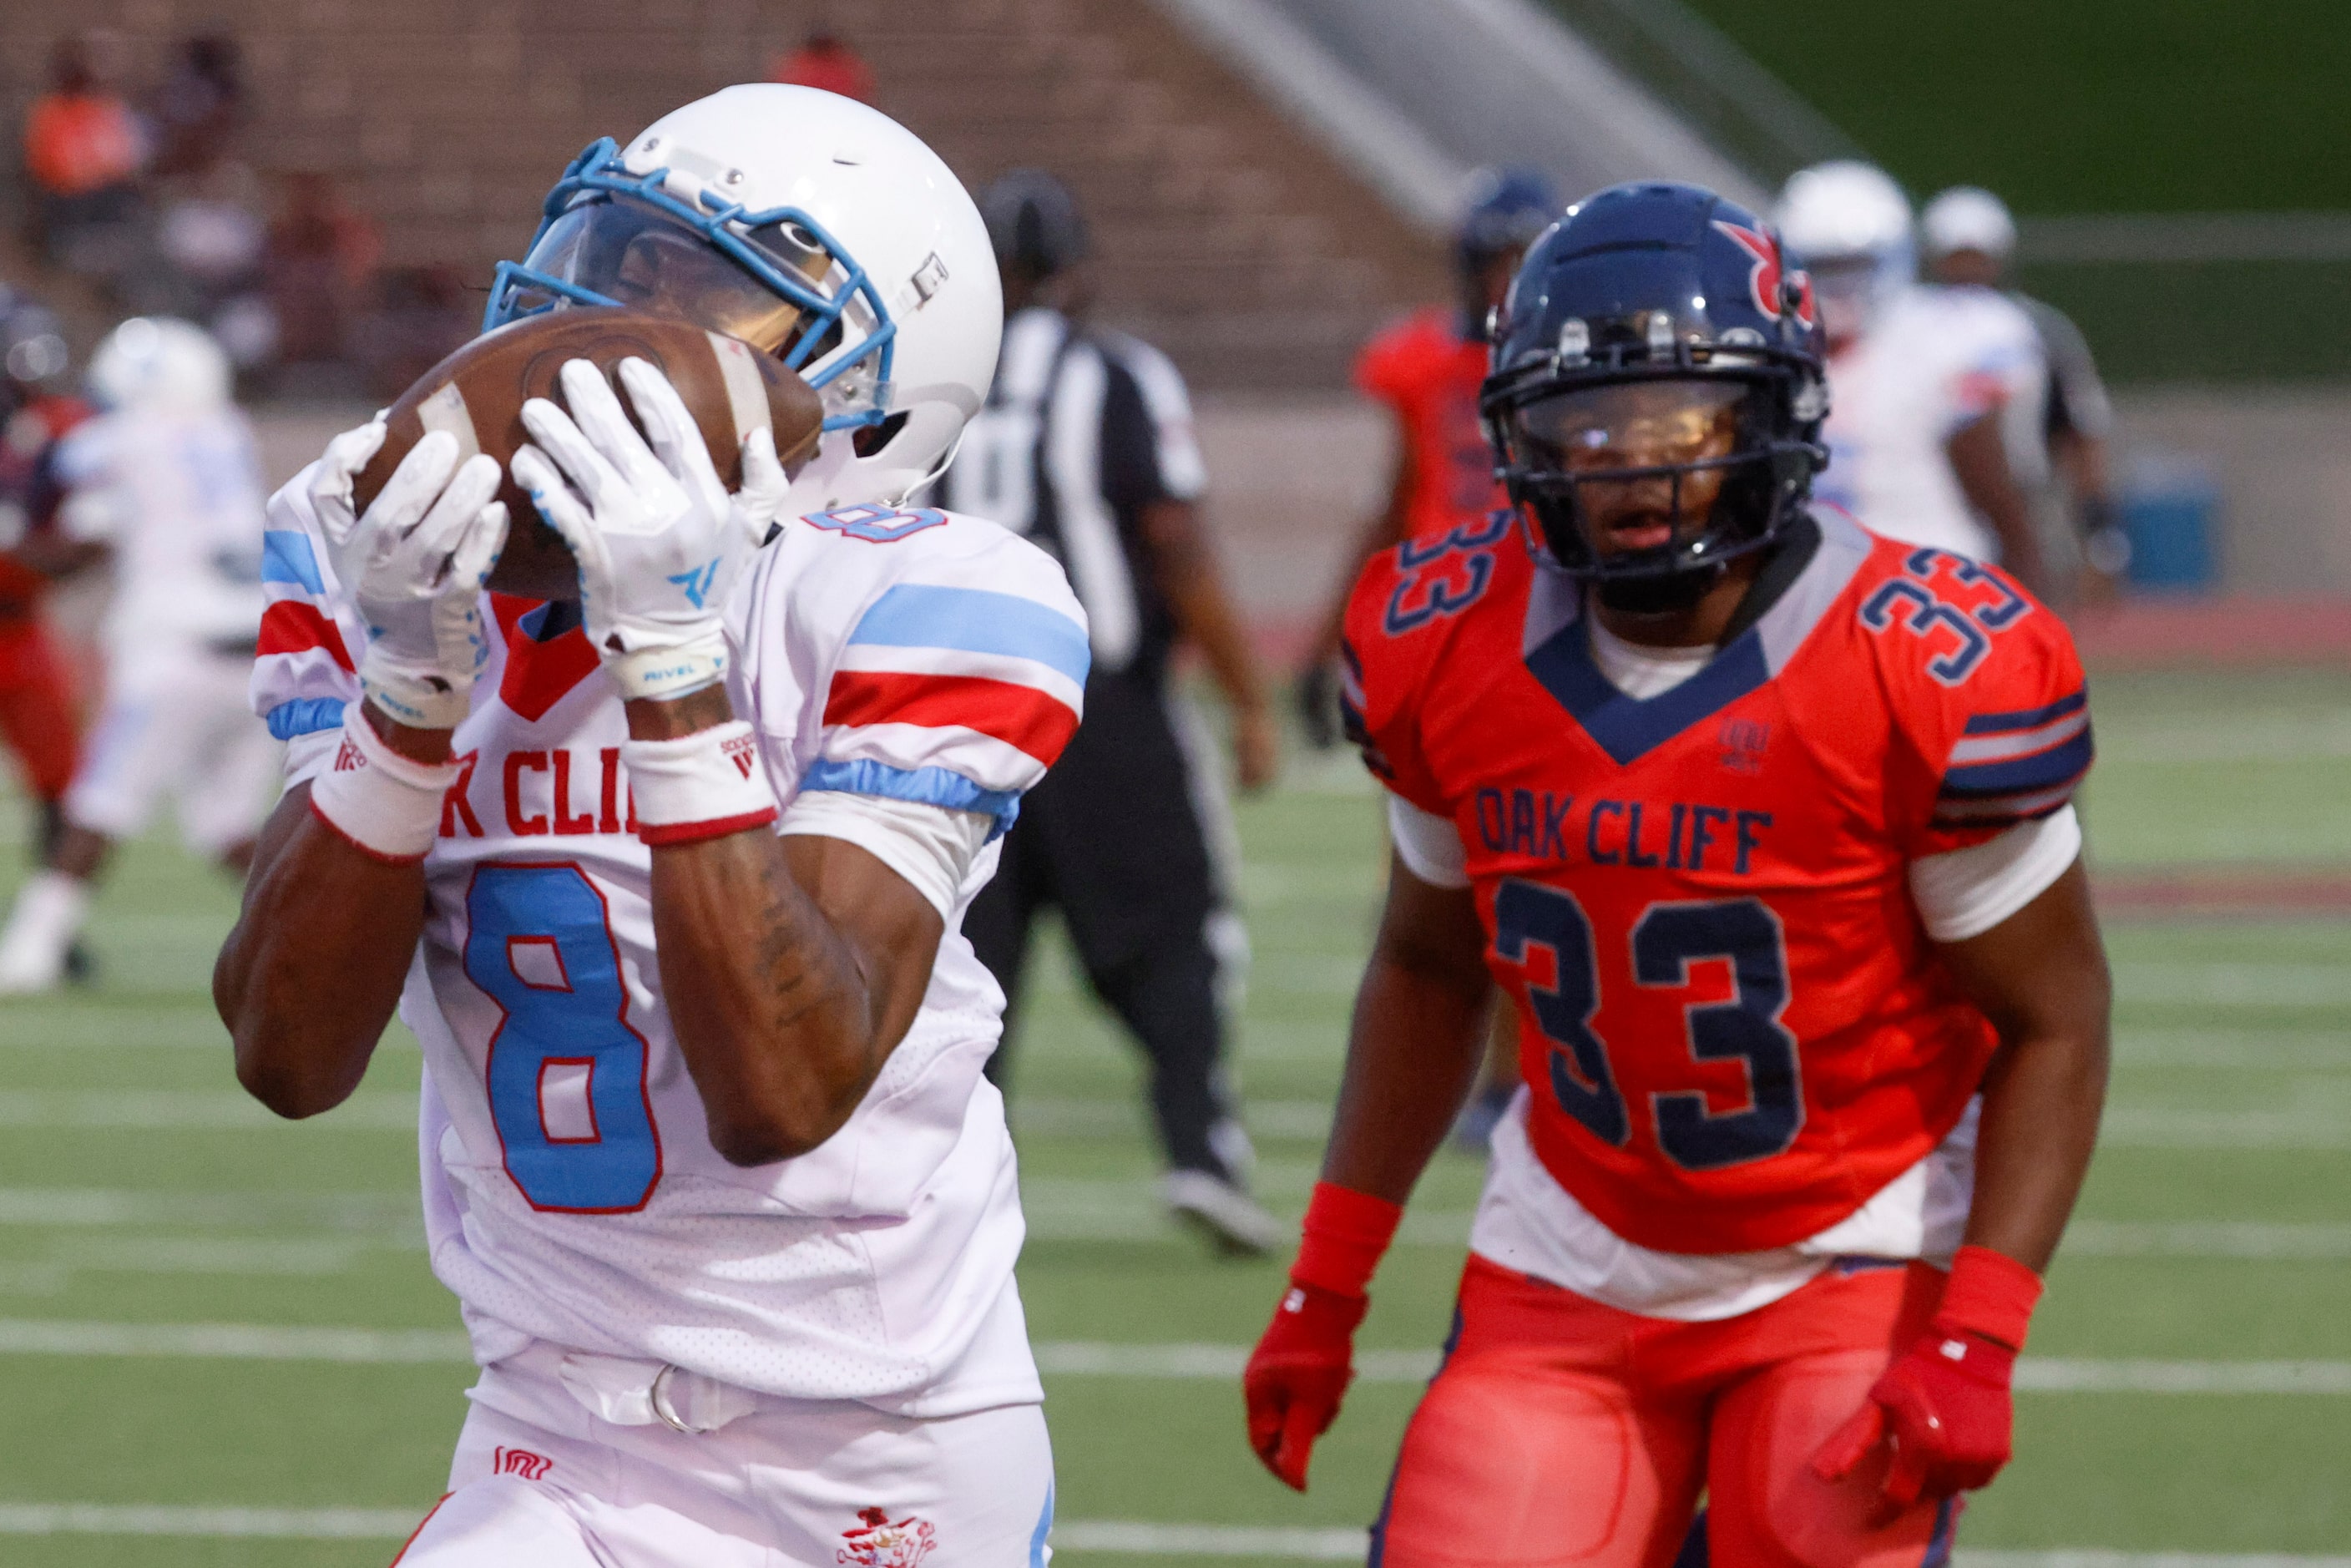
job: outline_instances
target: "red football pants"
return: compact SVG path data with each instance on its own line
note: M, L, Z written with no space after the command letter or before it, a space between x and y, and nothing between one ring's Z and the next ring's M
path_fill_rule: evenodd
M1807 1464L1819 1444L1864 1405L1871 1384L1932 1315L1945 1276L1924 1264L1826 1274L1774 1304L1724 1322L1684 1323L1629 1314L1471 1256L1463 1280L1455 1342L1408 1427L1371 1560L1375 1568L1669 1568L1687 1532L1702 1490L1708 1500L1710 1559L1716 1568L1921 1568L1945 1561L1956 1505L1925 1500L1885 1523L1873 1523L1886 1459L1876 1455L1843 1483L1822 1482Z
M0 735L19 758L30 790L45 801L61 798L71 781L78 760L78 737L72 689L64 664L40 621L30 617L0 618Z

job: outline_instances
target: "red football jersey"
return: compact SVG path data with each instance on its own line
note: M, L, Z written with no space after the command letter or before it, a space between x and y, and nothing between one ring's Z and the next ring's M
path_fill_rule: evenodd
M1486 344L1461 337L1452 312L1431 307L1384 330L1364 348L1356 364L1355 380L1362 392L1392 408L1410 456L1410 483L1405 503L1405 537L1414 538L1445 530L1508 503L1493 475L1495 461L1479 416L1478 393L1489 364Z
M1374 771L1402 798L1458 825L1488 936L1489 968L1518 1005L1532 1148L1562 1186L1619 1236L1653 1249L1707 1254L1791 1245L1842 1219L1937 1145L1959 1119L1996 1044L1991 1024L1959 992L1928 941L1907 885L1912 859L1970 844L2064 805L2092 758L2084 675L2064 625L1992 567L1871 536L1840 513L1823 513L1767 566L1733 635L1697 676L1648 701L1620 694L1593 664L1578 586L1538 563L1509 515L1375 556L1357 584L1347 618L1347 719Z
M54 443L92 414L89 405L75 398L41 393L31 400L14 415L0 433L0 502L41 514L54 507L55 495L43 496L37 478L41 460ZM0 605L16 605L26 611L46 594L49 580L0 550ZM47 527L47 515L33 515L25 519L29 527Z

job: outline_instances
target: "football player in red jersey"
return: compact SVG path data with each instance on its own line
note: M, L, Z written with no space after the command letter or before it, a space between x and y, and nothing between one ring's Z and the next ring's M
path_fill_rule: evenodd
M1527 247L1558 214L1560 205L1547 180L1531 170L1485 171L1455 236L1455 257L1460 294L1453 307L1425 307L1383 330L1363 349L1354 370L1357 388L1392 414L1395 459L1387 497L1381 510L1367 520L1345 563L1348 584L1369 557L1403 540L1475 520L1505 503L1479 415L1479 392L1489 369L1488 315L1499 306ZM1341 644L1347 596L1343 590L1322 618L1302 669L1299 697L1310 735L1322 747L1335 743L1335 690L1330 675Z
M68 352L57 318L39 303L0 287L0 739L16 755L27 789L39 806L40 826L37 852L44 854L63 828L60 804L78 761L78 726L73 682L41 610L51 579L82 563L80 549L57 538L50 524L63 492L49 464L58 440L91 414L89 404L56 390L68 366Z
M2092 1150L2106 1077L2108 982L2069 799L2092 753L2082 673L2063 624L1993 568L1876 537L1807 501L1825 399L1809 290L1757 218L1705 191L1657 183L1601 192L1537 245L1515 281L1483 402L1517 512L1397 547L1367 568L1347 616L1349 725L1389 792L1395 855L1382 927L1359 994L1337 1120L1288 1291L1245 1375L1252 1446L1293 1487L1343 1394L1368 1281L1476 1066L1484 991L1498 981L1516 1005L1528 1085L1498 1129L1447 1359L1411 1423L1373 1548L1374 1563L1664 1568L1708 1496L1713 1561L1743 1568L1907 1568L1946 1561L1959 1493L1988 1483L2011 1454L2010 1372Z

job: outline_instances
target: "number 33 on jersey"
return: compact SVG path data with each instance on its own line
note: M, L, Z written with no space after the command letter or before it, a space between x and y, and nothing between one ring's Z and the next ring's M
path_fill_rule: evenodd
M2064 805L2092 758L2084 677L2064 627L1993 568L1869 536L1840 514L1823 513L1768 564L1726 643L1698 674L1643 701L1618 692L1594 663L1577 588L1536 565L1520 532L1447 542L1443 613L1426 613L1429 550L1387 552L1367 567L1348 615L1349 721L1374 770L1405 800L1455 823L1489 939L1489 966L1519 1005L1531 1145L1550 1173L1612 1231L1644 1247L1683 1252L1744 1251L1791 1244L1831 1226L1938 1145L1961 1116L1995 1041L1938 961L1907 894L1910 861L1972 844Z

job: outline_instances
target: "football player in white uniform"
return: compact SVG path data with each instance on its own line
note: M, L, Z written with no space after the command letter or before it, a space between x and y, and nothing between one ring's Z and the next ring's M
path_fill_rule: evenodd
M488 319L597 302L678 314L782 356L822 392L829 430L807 470L788 477L763 431L747 437L741 489L726 492L675 391L644 361L622 364L623 402L585 361L563 368L564 402L525 404L532 442L511 464L549 524L504 515L496 461L428 434L356 518L351 479L382 438L380 424L345 434L271 503L277 574L254 699L294 740L287 780L214 979L246 1086L285 1116L329 1111L355 1086L395 1005L425 1051L421 1155L432 1266L459 1298L481 1370L444 1499L405 1551L403 1568L872 1565L1041 1563L1051 1507L1050 1454L1012 1267L1024 1234L1001 1099L980 1073L998 1039L1002 997L957 931L963 910L995 868L998 838L1077 724L1089 643L1081 609L1047 556L988 521L896 504L939 466L989 385L1001 325L1000 288L981 217L946 164L900 125L855 102L806 88L730 87L573 164L524 264L501 267Z
M2038 337L2025 313L1992 290L1928 287L1917 283L1909 202L1890 177L1868 164L1842 160L1798 172L1785 185L1775 216L1785 245L1811 276L1830 347L1831 410L1824 430L1831 463L1815 483L1814 498L1843 507L1874 531L2001 564L2036 590L2043 584L2038 540L2020 466L2039 448L2031 433L2040 421L2044 377Z
M60 562L73 569L110 559L116 582L104 626L107 699L63 803L64 827L39 873L21 890L0 941L0 995L42 991L58 984L98 875L113 844L141 831L162 795L173 795L184 842L235 873L246 868L277 768L277 745L249 712L245 695L262 606L264 489L252 429L232 400L228 358L203 329L177 319L135 318L116 328L92 358L89 384L105 412L64 436L55 462L68 492L58 510Z

